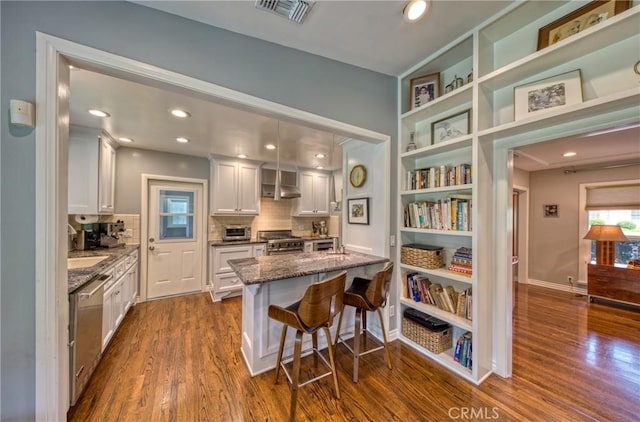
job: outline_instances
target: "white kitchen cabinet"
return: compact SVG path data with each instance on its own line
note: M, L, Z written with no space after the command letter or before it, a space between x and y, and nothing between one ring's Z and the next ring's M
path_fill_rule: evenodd
M212 215L258 215L260 202L259 183L260 168L258 164L244 161L237 161L215 160L211 159L211 194L210 207Z
M299 185L301 196L296 202L294 209L294 216L329 216L329 194L330 178L327 173L312 171L300 171L298 176L299 178Z
M211 293L212 299L215 303L226 297L238 296L242 291L242 283L227 263L227 260L247 258L262 256L265 254L265 244L243 244L245 245L221 246L211 246L209 254L209 283L211 287Z
M115 178L116 159L115 144L107 134L98 129L76 126L71 126L70 130L68 154L69 160L68 193L68 214L114 214Z
M135 303L135 298L137 294L138 276L138 251L136 250L117 261L109 271L113 277L105 286L103 301L102 343L103 352L126 315L131 306Z

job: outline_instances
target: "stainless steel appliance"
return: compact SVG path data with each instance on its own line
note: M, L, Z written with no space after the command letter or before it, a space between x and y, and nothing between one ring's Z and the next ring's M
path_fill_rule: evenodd
M259 240L266 241L266 255L271 255L291 253L299 253L304 251L304 241L299 237L293 236L291 230L269 230L267 231L257 231L257 238Z
M76 249L81 250L86 250L95 249L100 247L100 235L97 230L89 229L83 229L78 232L76 236Z
M251 226L245 225L225 225L222 237L224 241L251 240Z
M99 223L97 224L100 235L100 247L115 247L120 246L120 243L118 242L120 234L125 231L124 222L118 220L116 223Z
M70 340L69 344L70 358L70 404L74 405L79 397L95 369L101 357L102 339L103 299L104 286L113 276L101 275L71 294L69 298L70 309L69 320L69 328Z
M313 242L313 250L316 251L326 251L334 249L334 238L325 238L327 239L323 239L315 240Z
M280 170L281 184L280 186L281 190L281 198L285 199L294 198L301 198L301 193L297 185L297 173L295 172ZM276 170L274 169L262 168L262 196L273 198L275 190Z

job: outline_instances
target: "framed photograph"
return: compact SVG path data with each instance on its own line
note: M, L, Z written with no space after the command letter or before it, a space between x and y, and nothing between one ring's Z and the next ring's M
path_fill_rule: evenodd
M591 27L628 9L630 5L630 0L607 0L603 1L593 1L574 11L539 29L538 38L538 50L554 44L575 34Z
M410 80L410 110L421 106L439 97L440 95L440 73L433 73L428 75L417 77Z
M543 204L544 210L544 217L558 217L558 204L545 204L544 206Z
M369 212L368 210L369 198L361 198L357 199L348 199L348 224L362 224L369 225Z
M447 141L466 135L470 134L470 109L463 112L432 123L431 128L431 134L432 144L436 144L442 142Z
M581 103L583 100L580 70L570 72L514 88L514 119L518 120L546 110L554 109L554 111L559 108Z

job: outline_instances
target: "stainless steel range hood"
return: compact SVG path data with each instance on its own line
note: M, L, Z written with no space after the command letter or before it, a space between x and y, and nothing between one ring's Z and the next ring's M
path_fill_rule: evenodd
M300 191L297 186L297 173L289 171L281 170L281 197L285 199L298 198L301 196ZM276 170L272 169L262 168L262 196L274 198L275 188Z

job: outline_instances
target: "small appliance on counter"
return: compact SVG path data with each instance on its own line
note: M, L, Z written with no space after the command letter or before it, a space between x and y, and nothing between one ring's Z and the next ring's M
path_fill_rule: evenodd
M100 237L99 233L97 229L97 224L82 224L81 229L76 236L76 249L81 250L86 250L95 249L100 247Z
M100 247L107 248L117 247L121 245L118 241L120 234L125 231L124 222L119 220L115 223L98 223L98 229L99 235Z
M223 241L242 241L251 240L251 226L247 225L225 225L224 228L222 237Z

